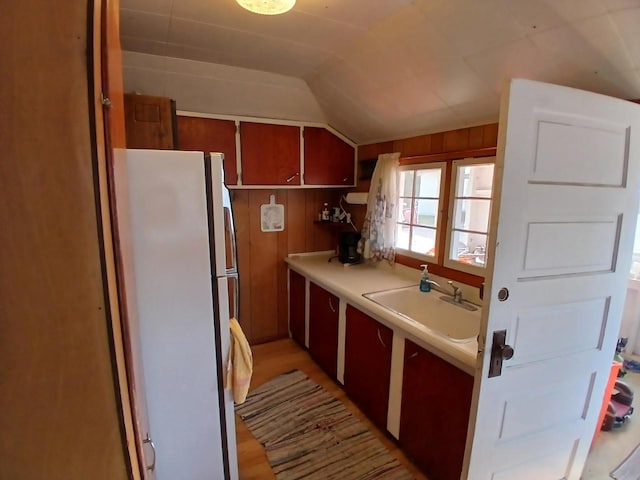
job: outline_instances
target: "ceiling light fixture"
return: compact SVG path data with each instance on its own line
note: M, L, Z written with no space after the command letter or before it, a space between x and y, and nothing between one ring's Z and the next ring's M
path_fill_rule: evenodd
M236 0L239 5L252 12L265 15L276 15L285 13L292 9L296 2L296 0Z

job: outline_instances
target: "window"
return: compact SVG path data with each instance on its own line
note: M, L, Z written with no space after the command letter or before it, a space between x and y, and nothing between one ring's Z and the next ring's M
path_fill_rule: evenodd
M468 274L483 278L487 259L487 243L493 187L494 156L407 165L403 165L401 161L398 190L398 213L396 223L395 247L398 254L409 258L399 262L414 266L419 263L429 262L436 268L432 271L436 274L462 281L468 280Z
M449 209L450 223L447 230L447 248L444 262L445 266L470 273L482 275L487 260L486 254L492 191L494 163L495 157L485 158L457 160L453 162L452 177L452 184Z
M401 167L399 178L399 197L395 244L398 251L403 254L417 258L434 261L438 251L439 235L439 230L438 226L440 218L441 201L444 191L444 163L425 164Z

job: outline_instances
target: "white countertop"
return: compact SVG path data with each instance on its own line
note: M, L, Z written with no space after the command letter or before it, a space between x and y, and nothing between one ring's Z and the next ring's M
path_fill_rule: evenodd
M362 296L366 293L414 285L418 288L420 271L398 264L391 266L385 261L375 264L365 263L353 265L343 265L334 257L330 263L329 260L335 253L322 253L291 255L285 259L291 269L303 275L322 287L386 325L407 338L473 376L475 369L478 343L474 340L464 343L454 342L418 323L409 320Z

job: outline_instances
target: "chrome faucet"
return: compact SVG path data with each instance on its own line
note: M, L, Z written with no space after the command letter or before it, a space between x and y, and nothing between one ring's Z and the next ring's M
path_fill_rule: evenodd
M453 294L452 294L454 302L460 304L462 303L462 292L461 290L458 286L454 285L452 281L448 281L447 283L451 286L453 290Z

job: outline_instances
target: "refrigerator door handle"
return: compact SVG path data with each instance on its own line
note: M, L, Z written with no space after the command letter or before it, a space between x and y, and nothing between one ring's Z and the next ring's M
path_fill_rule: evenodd
M143 440L143 444L149 444L152 450L153 454L153 460L151 464L151 465L146 466L147 470L152 471L152 473L155 469L156 461L156 451L154 443L152 439L149 434L150 433L147 433L145 439Z
M233 288L233 309L232 313L231 318L235 318L238 319L239 309L239 278L237 273L228 277L228 278L232 280Z
M230 244L231 258L231 266L228 270L237 270L238 267L237 262L237 250L236 235L232 212L230 207L226 206L224 208L225 223L225 227L229 233Z

